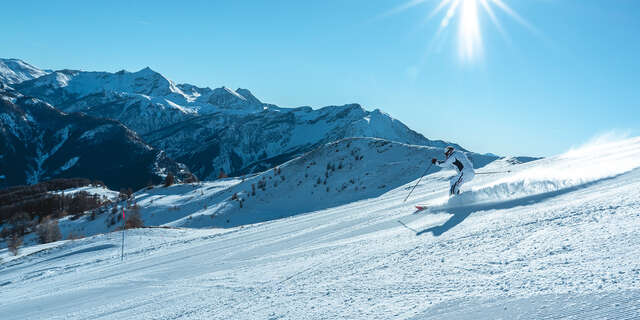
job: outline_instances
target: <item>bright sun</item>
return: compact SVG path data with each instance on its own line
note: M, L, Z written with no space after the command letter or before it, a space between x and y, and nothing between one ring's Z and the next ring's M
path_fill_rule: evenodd
M533 27L501 0L441 0L435 8L431 11L427 17L427 21L438 15L446 9L446 12L440 22L436 37L440 36L443 31L448 28L452 19L458 18L458 54L461 59L465 61L471 61L481 55L483 50L482 34L479 17L479 7L481 7L501 34L506 35L492 7L497 7L519 23L531 30L534 31ZM412 0L386 13L386 15L398 13L406 10L428 1L429 0Z

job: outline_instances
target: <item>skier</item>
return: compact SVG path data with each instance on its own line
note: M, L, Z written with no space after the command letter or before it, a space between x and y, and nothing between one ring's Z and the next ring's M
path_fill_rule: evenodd
M458 175L454 176L450 181L450 189L449 196L460 194L460 187L466 182L470 181L474 178L475 174L472 163L463 152L455 150L453 147L449 146L445 148L445 161L439 161L435 158L432 159L432 164L435 164L443 168L452 168L458 171Z

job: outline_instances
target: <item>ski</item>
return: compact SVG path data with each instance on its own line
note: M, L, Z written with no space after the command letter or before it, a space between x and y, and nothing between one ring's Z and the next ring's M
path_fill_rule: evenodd
M416 211L422 211L427 209L428 207L425 205L417 205L414 207L418 210Z

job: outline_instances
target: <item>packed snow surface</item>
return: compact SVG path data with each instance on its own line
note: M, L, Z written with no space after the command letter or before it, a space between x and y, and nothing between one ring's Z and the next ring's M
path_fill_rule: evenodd
M440 171L424 177L407 202L402 202L418 178L380 193L349 202L258 223L211 229L162 228L127 230L123 262L120 258L121 232L111 232L73 241L26 247L15 258L4 249L0 253L0 313L4 319L340 319L637 319L640 312L640 192L640 138L593 144L550 158L517 165L499 160L479 169L476 179L462 188L466 193L450 201L445 197L452 171ZM184 185L138 192L141 201L153 195L155 206L189 206L188 196L199 202L209 187L211 196L243 186L240 180L224 180L199 186ZM184 219L177 209L160 211L150 203L141 205L144 219L151 215L162 220ZM314 203L307 187L286 191ZM283 203L264 198L263 206L284 209ZM433 208L417 213L412 206L425 203ZM236 218L243 211L232 211L225 217ZM158 218L163 215L176 215L170 219Z

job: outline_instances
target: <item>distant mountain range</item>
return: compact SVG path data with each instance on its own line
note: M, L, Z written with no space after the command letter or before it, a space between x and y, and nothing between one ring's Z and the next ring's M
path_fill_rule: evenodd
M22 82L28 80L36 78L52 72L51 70L42 70L31 65L21 60L17 59L0 59L0 83L9 85Z
M324 144L348 137L374 137L409 144L437 147L453 145L463 150L460 146L449 142L428 139L380 110L368 111L357 104L351 104L313 109L309 107L284 108L262 102L246 89L233 90L225 87L213 89L175 83L149 68L134 72L120 71L115 73L68 70L51 71L39 69L17 59L0 59L2 85L26 97L33 97L58 109L63 117L78 119L88 116L70 115L78 111L95 119L110 119L114 125L119 122L130 129L134 140L165 152L167 157L184 164L201 179L214 179L221 170L230 175L239 175L261 171L283 163ZM24 182L35 182L50 175L35 175ZM1 119L0 124L4 130L9 123ZM48 174L56 177L55 170Z
M189 172L186 167L168 158L165 153L148 145L133 132L117 121L89 116L81 113L65 114L46 103L35 98L26 97L6 87L0 90L0 169L0 187L24 184L32 184L45 180L57 178L86 177L104 182L114 189L126 187L140 188L147 184L160 182L168 171L184 174Z

